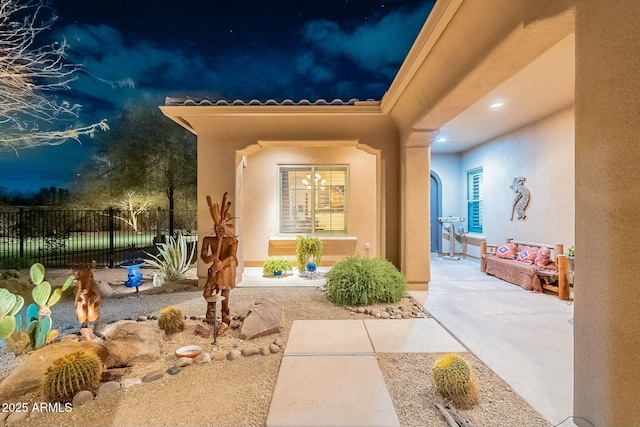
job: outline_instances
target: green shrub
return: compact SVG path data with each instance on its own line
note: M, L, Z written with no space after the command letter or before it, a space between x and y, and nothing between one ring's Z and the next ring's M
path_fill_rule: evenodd
M299 274L304 274L306 271L306 266L312 258L313 261L318 267L321 263L322 249L323 245L320 239L316 237L298 235L296 239L296 254Z
M263 275L269 277L273 276L276 271L286 272L292 270L292 263L287 259L283 257L277 257L273 256L266 259L263 265Z
M18 257L14 258L10 258L0 261L0 269L13 269L20 270L30 266L34 263L31 259L24 257Z
M354 256L340 259L326 275L327 279L326 288L328 298L333 302L340 305L363 305L379 303L396 303L406 295L407 283L405 278L392 263L384 259L376 258L364 258L360 256Z

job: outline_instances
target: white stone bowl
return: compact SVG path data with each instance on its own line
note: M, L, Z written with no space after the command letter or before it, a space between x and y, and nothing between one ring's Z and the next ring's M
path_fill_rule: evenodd
M176 357L181 358L181 357L194 358L201 354L203 350L202 346L196 345L187 345L189 346L184 346L177 349L175 353Z

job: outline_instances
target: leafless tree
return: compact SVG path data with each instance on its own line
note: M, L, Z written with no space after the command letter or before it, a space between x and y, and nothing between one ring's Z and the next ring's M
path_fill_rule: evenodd
M20 149L45 145L59 145L70 139L79 141L81 135L92 135L98 130L108 130L106 119L92 125L80 125L76 123L81 106L57 99L55 92L69 89L69 83L75 79L76 73L81 69L80 65L65 63L66 42L38 46L36 38L42 32L50 29L56 17L51 7L43 0L0 0L0 151L16 151ZM72 122L75 123L63 128L63 124Z

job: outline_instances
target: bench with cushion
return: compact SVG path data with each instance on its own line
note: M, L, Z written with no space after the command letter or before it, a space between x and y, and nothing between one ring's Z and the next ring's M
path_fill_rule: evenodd
M559 298L563 300L570 300L569 284L567 279L568 261L563 252L563 244L557 244L548 245L546 244L518 241L509 238L505 244L481 244L481 271L533 292L541 292L545 289L557 293Z

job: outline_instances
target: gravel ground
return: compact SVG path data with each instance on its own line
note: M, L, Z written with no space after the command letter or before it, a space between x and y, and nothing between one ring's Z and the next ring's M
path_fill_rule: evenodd
M175 376L166 375L159 381L134 386L114 395L98 398L69 412L51 413L32 413L26 420L10 424L15 427L30 426L110 426L114 427L135 426L220 426L231 427L264 426L283 353L265 356L260 355L229 361L215 361L208 364L189 366ZM434 402L444 403L431 386L428 373L438 354L378 354L381 370L403 427L447 426L434 407ZM293 321L300 319L342 319L371 318L363 314L354 314L329 302L322 291L314 287L271 287L267 288L237 288L231 292L230 304L232 315L245 314L250 304L263 297L269 298L282 306L287 319L281 333L250 341L257 346L268 345L276 338L287 339ZM473 409L459 412L477 426L550 426L498 377L473 355L469 354L465 357L475 369L481 403ZM101 314L103 323L145 315L158 314L160 309L168 305L178 305L187 316L203 316L206 307L199 290L146 296L145 291L153 291L149 287L141 288L143 292L137 299L129 288L113 286L119 295L105 300ZM237 330L231 330L219 339L215 348L210 340L193 335L197 320L188 320L186 331L166 337L161 359L157 362L136 366L123 378L139 378L149 372L159 369L165 370L175 362L174 350L182 345L197 344L212 352L246 347L247 342L239 339ZM61 333L79 331L70 297L53 307L54 326L60 329ZM20 401L30 405L41 400L37 393L29 393ZM14 364L11 354L3 354L0 350L0 366ZM414 300L407 297L398 304L410 310ZM384 310L386 305L376 307Z

